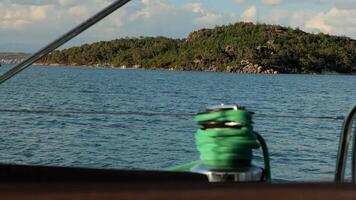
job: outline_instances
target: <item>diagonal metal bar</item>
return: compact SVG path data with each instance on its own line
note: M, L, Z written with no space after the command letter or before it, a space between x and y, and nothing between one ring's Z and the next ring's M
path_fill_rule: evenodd
M99 12L82 23L68 32L63 35L26 59L22 62L17 65L0 76L0 85L6 81L28 67L32 64L40 59L44 56L56 49L89 28L123 6L131 0L117 0L110 5Z

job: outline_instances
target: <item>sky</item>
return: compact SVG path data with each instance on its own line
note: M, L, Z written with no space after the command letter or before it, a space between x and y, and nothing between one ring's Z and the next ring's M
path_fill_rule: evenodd
M210 28L220 25L241 22L246 22L276 24L298 28L308 32L316 33L321 32L336 35L347 36L356 39L356 0L133 0L122 8L95 26L65 45L64 47L76 46L81 44L124 37L153 36L163 36L177 38L185 38L189 32L203 28ZM114 0L0 0L0 52L34 52L106 6Z

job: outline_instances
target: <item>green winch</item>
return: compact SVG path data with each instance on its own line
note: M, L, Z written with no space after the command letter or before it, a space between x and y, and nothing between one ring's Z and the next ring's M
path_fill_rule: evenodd
M252 121L252 117L253 113L248 111L244 107L238 106L228 106L222 105L209 108L204 112L199 114L195 117L195 121L202 127L197 130L195 136L197 148L200 154L200 160L174 168L175 171L187 171L206 174L211 182L225 182L229 181L238 182L266 182L271 180L268 149L263 137L253 130ZM263 168L253 165L253 150L261 148L262 146L265 167Z

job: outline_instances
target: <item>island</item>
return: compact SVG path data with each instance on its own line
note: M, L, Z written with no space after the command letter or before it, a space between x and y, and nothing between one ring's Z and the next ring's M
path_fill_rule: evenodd
M190 33L187 38L175 39L164 37L151 37L123 38L110 41L103 41L51 52L36 64L48 65L91 66L121 68L133 68L192 71L224 72L247 73L264 73L268 74L289 73L319 74L324 73L356 73L356 41L348 37L342 36L336 36L320 33L308 33L298 29L276 25L246 23L240 22L239 23L220 26L210 29L203 29Z

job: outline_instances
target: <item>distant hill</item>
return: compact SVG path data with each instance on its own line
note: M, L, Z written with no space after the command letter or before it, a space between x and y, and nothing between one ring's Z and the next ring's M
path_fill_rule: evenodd
M186 39L172 39L164 37L153 37L125 38L88 44L59 51L55 51L40 61L44 64L83 65L93 66L132 67L150 69L161 69L228 72L259 73L321 73L325 72L348 73L356 73L356 41L347 37L332 36L325 34L310 34L297 29L288 28L276 25L244 23L237 23L229 25L221 26L211 29L204 29L190 33Z
M20 62L24 59L30 55L31 54L21 53L14 53L0 52L0 63L3 64L14 64Z

